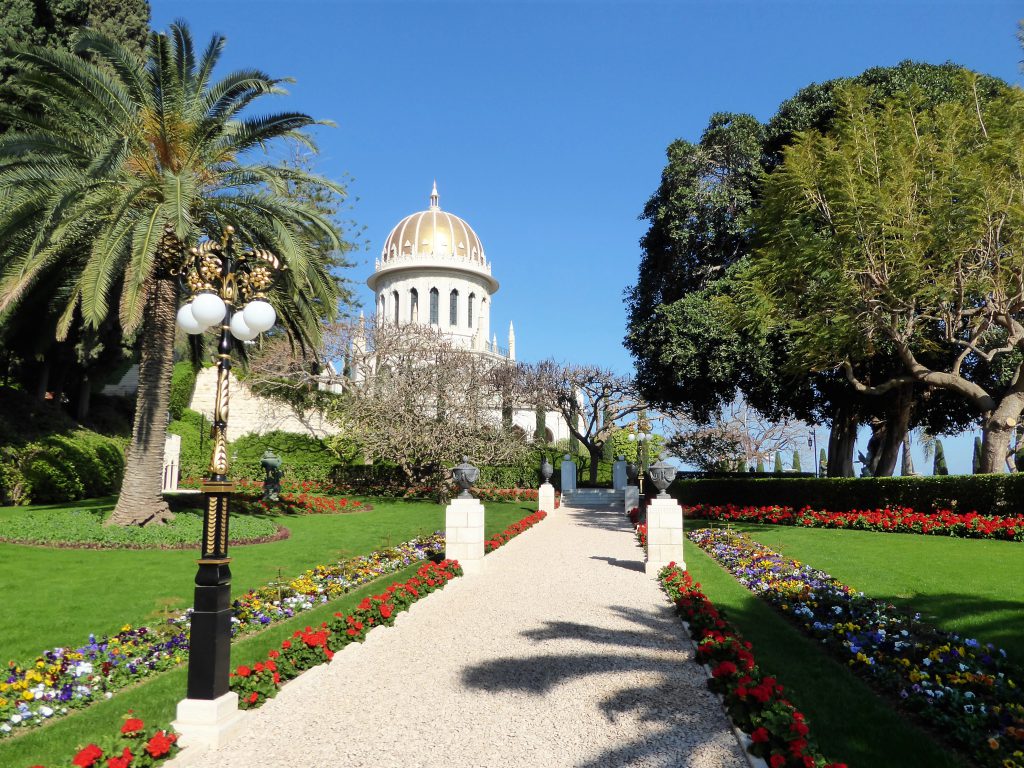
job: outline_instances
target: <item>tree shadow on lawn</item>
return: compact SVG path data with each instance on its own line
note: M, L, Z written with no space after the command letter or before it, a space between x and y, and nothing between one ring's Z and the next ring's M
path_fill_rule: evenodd
M621 673L623 681L612 686L597 705L608 724L626 715L659 726L577 765L581 768L634 764L680 766L720 763L707 761L708 754L717 751L735 754L735 761L724 760L723 765L746 766L720 706L707 689L704 671L682 654L692 655L681 624L667 603L650 612L622 606L609 606L609 610L630 623L630 629L609 628L577 622L549 621L520 634L539 643L567 640L594 644L594 652L538 655L523 659L498 659L465 669L462 680L468 687L490 691L520 691L542 696L569 680L610 673ZM639 673L654 676L654 684L632 685ZM665 653L677 654L676 658L666 660ZM537 715L544 718L542 705ZM610 646L623 650L605 650Z

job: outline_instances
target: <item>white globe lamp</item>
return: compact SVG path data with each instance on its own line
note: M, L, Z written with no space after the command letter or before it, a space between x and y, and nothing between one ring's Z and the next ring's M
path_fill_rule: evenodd
M206 328L196 320L192 312L191 304L185 304L177 312L177 326L187 333L193 335L202 333Z
M220 297L212 293L200 293L193 301L191 305L192 314L196 321L206 328L221 322L226 314L226 305Z
M251 329L257 333L268 331L276 323L276 313L270 302L258 299L247 304L242 313L244 317L246 325Z
M242 312L236 312L232 317L229 324L229 328L232 335L237 339L241 341L249 341L255 338L259 332L251 329L246 323Z

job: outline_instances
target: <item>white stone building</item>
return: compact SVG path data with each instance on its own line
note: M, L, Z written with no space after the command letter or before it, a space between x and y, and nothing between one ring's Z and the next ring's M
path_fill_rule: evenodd
M440 209L436 182L430 196L429 208L406 216L393 227L385 240L373 273L366 282L375 295L375 308L378 322L411 323L433 326L453 341L482 355L511 360L516 360L516 343L513 323L509 324L507 346L501 347L491 328L492 301L499 288L480 238L464 219ZM570 438L567 425L559 413L550 410L545 417L548 443ZM536 413L531 409L519 408L513 410L513 424L532 437L536 428ZM357 380L360 372L353 371Z

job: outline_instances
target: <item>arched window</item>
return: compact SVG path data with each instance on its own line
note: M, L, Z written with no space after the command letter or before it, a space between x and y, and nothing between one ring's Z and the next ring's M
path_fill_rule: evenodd
M394 306L393 307L393 316L394 322L397 326L400 322L400 308L399 295L397 291L393 291L392 298Z
M418 292L416 288L412 288L410 291L410 321L414 323L418 322Z
M429 294L429 302L430 324L435 326L439 325L439 292L437 288L431 288Z
M385 316L385 296L382 292L379 297L378 306L378 319L383 320Z
M471 293L468 298L468 310L467 314L468 320L468 327L473 328L474 314L475 294Z
M449 324L452 326L457 326L458 314L458 290L452 290L450 294L450 320Z

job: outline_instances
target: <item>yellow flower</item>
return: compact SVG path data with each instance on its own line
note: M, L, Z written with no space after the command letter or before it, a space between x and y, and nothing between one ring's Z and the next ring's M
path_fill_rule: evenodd
M22 694L22 698L27 701L30 701L34 699L34 694L31 690L27 690Z

